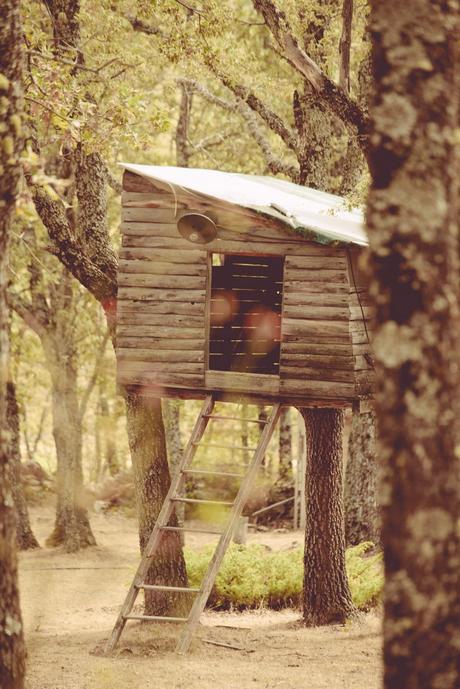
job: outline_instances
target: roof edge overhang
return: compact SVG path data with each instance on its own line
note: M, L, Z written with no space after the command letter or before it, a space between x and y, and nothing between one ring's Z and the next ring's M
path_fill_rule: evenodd
M292 231L320 244L349 244L361 246L368 246L362 213L357 209L347 209L343 198L274 178L194 168L186 168L119 163L121 168L150 180L166 184L173 189L177 188L193 194L198 193L212 200L222 201L269 216L281 222Z

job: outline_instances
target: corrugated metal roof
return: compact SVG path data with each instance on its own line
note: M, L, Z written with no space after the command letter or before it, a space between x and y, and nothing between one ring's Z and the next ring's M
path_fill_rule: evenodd
M343 198L268 176L259 176L202 169L143 165L120 163L121 167L149 179L160 181L214 198L270 215L285 222L291 228L318 242L325 243L337 241L365 246L368 242L364 227L363 215L359 209L348 210Z

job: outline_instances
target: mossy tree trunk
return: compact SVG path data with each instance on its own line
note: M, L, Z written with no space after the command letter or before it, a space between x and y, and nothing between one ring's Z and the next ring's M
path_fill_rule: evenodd
M410 0L402 5L394 0L371 0L371 21L375 98L371 111L373 126L371 158L372 183L367 210L373 280L371 291L376 307L376 323L373 341L377 378L376 407L383 472L381 488L383 545L385 555L384 684L387 689L457 689L460 685L459 641L460 637L460 435L459 202L458 193L459 167L458 135L460 103L460 3Z
M3 689L24 689L25 652L17 576L17 552L14 504L10 482L10 454L9 431L7 423L7 390L9 359L9 312L7 298L9 247L11 218L15 208L20 170L19 158L23 147L22 128L22 32L19 2L15 0L6 0L0 4L0 150L0 198L2 202L0 213L0 546L0 684Z
M361 413L353 412L352 425L348 448L348 459L345 474L345 532L347 545L355 545L364 541L371 541L378 546L380 542L380 515L378 505L377 486L378 476L375 443L375 416L373 412Z
M19 410L17 400L15 384L10 380L7 385L7 425L10 436L9 440L10 468L10 475L13 497L15 505L17 522L16 526L18 549L23 550L38 548L39 544L32 531L30 523L28 508L24 491L21 474L20 433Z
M300 408L299 410L305 422L307 442L306 483L305 497L306 501L306 520L304 562L303 619L306 626L316 626L344 622L354 611L345 565L345 544L342 487L342 448L343 412L335 409L318 409Z

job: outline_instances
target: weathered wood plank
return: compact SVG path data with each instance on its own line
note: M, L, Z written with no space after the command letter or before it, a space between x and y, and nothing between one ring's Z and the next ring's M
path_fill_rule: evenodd
M187 374L194 374L198 375L204 373L204 363L176 362L165 362L148 359L133 359L129 357L118 358L118 371L124 374L131 372L138 373L152 373L161 372L163 376L169 373L176 374L186 373Z
M269 394L277 394L279 387L279 380L278 376L261 374L211 371L207 370L205 374L206 387L209 389L239 391L248 391L252 390Z
M302 369L292 366L282 365L280 367L280 376L282 380L289 378L311 380L353 383L354 379L354 373L353 369L348 370L344 370L329 368L303 367Z
M116 327L118 336L151 336L159 338L180 339L203 339L203 328L169 327L139 325L120 325Z
M124 299L142 301L166 301L193 302L205 302L205 290L199 290L161 289L134 287L128 287L120 286L118 292L119 299Z
M356 393L359 395L369 395L373 394L375 387L375 375L373 371L355 371L355 377Z
M353 369L355 362L355 358L350 354L346 355L334 354L327 355L323 354L314 354L292 353L283 349L281 353L281 358L280 365L303 367L334 368L341 370Z
M204 375L200 375L183 373L178 373L142 372L118 370L117 377L118 383L122 385L129 385L152 386L160 389L156 391L156 396L161 396L161 388L163 386L172 386L184 388L202 388L204 384Z
M362 355L356 355L358 356L354 356L354 369L357 370L373 370L372 359L369 359Z
M204 306L202 302L194 303L184 302L178 301L174 302L160 301L161 302L141 300L141 301L118 299L117 304L117 313L131 313L136 314L140 313L153 314L167 314L188 315L195 316L204 314Z
M162 261L174 264L177 263L183 264L206 265L206 254L202 251L197 251L193 245L190 243L186 250L179 251L172 246L165 249L139 248L121 248L119 255L120 260L144 260L149 262Z
M296 284L327 282L342 283L348 285L348 277L346 271L338 269L319 269L297 270L286 268L285 272L286 282L290 284L298 283Z
M280 380L280 393L288 395L291 394L298 394L303 397L316 397L346 399L354 398L355 394L355 384L340 382L333 382L306 380L300 380L289 378Z
M312 295L318 293L321 295L329 294L330 295L336 294L346 296L349 294L345 283L334 283L325 281L317 283L309 282L285 282L284 287L284 293L287 304L299 305L303 304L305 300L311 299Z
M333 256L330 255L331 249L326 246L324 249L324 255L320 254L316 256L291 256L286 259L286 272L290 275L291 271L298 272L307 270L328 269L340 270L346 272L347 268L347 260L343 249L336 249Z
M204 329L205 320L203 316L180 315L172 314L154 314L146 313L142 310L136 313L121 311L117 311L118 325L162 325L170 327L191 327Z
M137 174L131 172L126 169L123 174L122 185L124 191L135 192L146 192L148 193L156 191L156 187L150 181L143 177Z
M180 290L199 290L205 288L206 280L206 275L201 276L165 275L118 273L118 282L119 286L136 287L143 287L161 289L172 289L177 288Z
M369 330L367 333L364 329L356 330L351 330L350 334L353 346L358 345L364 344L369 343L368 337L370 334Z
M165 350L166 355L169 353L177 353L178 356L183 357L182 350L191 351L191 355L195 349L195 353L204 351L205 342L204 338L200 339L195 338L191 339L179 339L173 340L170 338L162 338L151 336L138 336L121 334L117 333L117 347L124 348L154 349L160 354L159 350Z
M203 262L191 263L176 263L160 261L154 259L146 260L131 259L131 260L123 259L119 261L118 268L120 273L129 274L171 275L182 276L206 276L206 267Z
M249 255L286 255L293 254L300 255L304 254L309 255L313 253L311 246L307 244L300 244L297 242L261 242L220 240L218 239L203 245L196 245L186 240L179 239L173 242L167 237L144 236L123 234L122 243L123 247L141 248L174 249L184 251L191 249L201 251L205 253L210 251L220 253L246 254Z
M347 305L339 306L326 306L312 305L294 306L285 302L283 312L284 317L292 319L310 319L314 320L318 319L323 320L330 320L339 321L344 320L348 321L349 317L349 309Z
M303 336L305 333L311 336L317 334L323 337L333 336L336 337L341 337L347 341L349 338L349 321L343 321L311 320L294 319L284 318L282 322L282 335L294 335Z
M161 208L156 203L154 207L140 208L122 206L122 231L126 233L154 234L159 224L163 223L174 224L175 233L178 234L176 223L176 218L173 208Z
M373 306L361 305L363 306L356 305L358 306L350 306L350 320L363 320L363 313L366 320L372 320L375 316L375 309Z
M159 362L170 363L174 364L179 363L199 363L204 365L204 351L191 351L186 349L178 350L159 350L154 347L145 349L139 346L131 347L124 347L120 344L117 350L117 359L120 360Z
M284 339L281 344L281 357L288 356L292 354L307 356L315 355L334 356L351 356L354 349L352 350L351 340L347 343L335 343L319 342L311 343L307 342L301 338L294 337ZM356 345L358 348L362 345Z

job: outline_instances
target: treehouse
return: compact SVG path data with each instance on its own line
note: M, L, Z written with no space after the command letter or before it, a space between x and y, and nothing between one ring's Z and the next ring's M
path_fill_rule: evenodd
M125 164L123 180L122 206L122 245L119 262L117 332L118 382L143 394L158 397L205 398L176 471L109 640L106 651L112 653L128 620L183 622L185 626L176 646L177 653L186 653L275 428L283 405L341 407L357 403L371 396L372 382L368 319L370 315L365 281L359 268L359 257L366 243L360 213L346 210L342 199L276 179L212 171ZM178 531L197 531L221 535L199 589L148 578L149 568L162 538L176 536ZM139 592L191 595L193 602L186 617L140 614L133 608ZM186 479L189 475L230 477L241 482L233 502L188 497ZM178 524L173 515L178 503L207 505L230 512L223 522L210 529L209 524ZM233 402L241 399L271 404L267 420L236 417L233 404L220 404L216 410L215 401ZM259 425L258 444L251 448L234 445L229 425L238 419ZM215 444L205 439L208 423L220 425L227 442ZM226 451L248 453L252 460L226 465L221 456ZM203 466L200 450L215 449L212 467Z
M343 407L371 396L373 377L369 339L370 306L358 258L367 242L360 212L346 209L344 199L273 178L194 169L123 164L122 233L118 281L117 345L118 383L160 397L203 398L210 394L229 401L243 397L251 400L303 406Z

